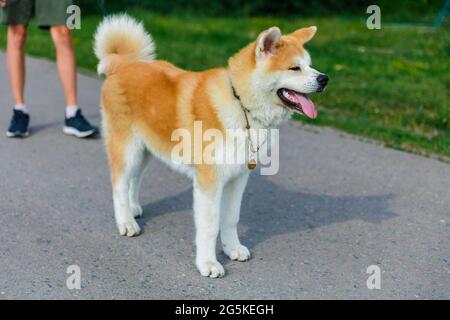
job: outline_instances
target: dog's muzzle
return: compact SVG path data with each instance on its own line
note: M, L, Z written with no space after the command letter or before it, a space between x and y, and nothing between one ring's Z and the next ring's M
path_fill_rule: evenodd
M329 79L329 77L325 74L321 74L317 77L317 81L319 85L319 89L318 92L320 92L324 90L328 83Z

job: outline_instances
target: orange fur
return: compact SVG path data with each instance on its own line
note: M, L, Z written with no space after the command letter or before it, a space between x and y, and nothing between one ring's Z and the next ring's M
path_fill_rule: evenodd
M107 146L111 164L112 176L116 177L123 166L120 154L125 151L124 146L133 133L133 129L137 129L144 139L147 145L151 145L153 150L164 157L169 158L171 150L177 142L171 140L172 132L178 128L188 129L193 137L193 121L202 121L203 129L215 129L224 130L216 114L215 109L207 92L208 82L215 78L218 74L223 73L225 69L215 69L200 73L188 72L179 69L165 61L154 61L152 62L134 62L120 66L106 79L103 89L103 106L107 124ZM214 188L215 182L214 168L210 165L202 165L198 171L199 181L205 189Z
M243 156L251 160L247 147L253 143L249 131L243 131L248 124L255 129L270 129L278 126L293 113L289 90L297 92L294 96L303 99L309 115L314 118L314 106L308 103L305 94L323 89L319 87L318 71L310 67L310 57L302 47L315 33L316 27L302 29L283 37L278 27L272 27L262 32L256 40L229 59L227 69L219 68L198 72L191 72L180 69L165 61L154 60L155 46L150 35L144 31L143 24L125 15L107 17L100 25L95 36L95 52L99 60L98 71L107 76L102 89L102 103L103 129L110 166L113 189L114 214L119 233L130 237L140 234L140 228L135 219L144 213L139 203L139 188L142 175L151 155L158 157L178 171L184 172L194 179L193 194L194 220L196 228L196 265L202 276L223 277L225 270L216 257L216 242L219 232L225 254L233 260L245 261L250 258L250 251L239 241L237 227L242 197L250 173L244 163L222 163L222 159L205 159L203 154L213 152L217 155ZM180 163L171 156L173 151L190 151L191 159L183 159ZM242 140L235 147L226 144L236 131ZM178 141L177 137L190 140L191 150L184 150L187 141ZM298 72L289 70L295 64ZM212 139L204 142L206 134ZM221 132L220 141L214 141ZM297 112L304 112L300 105ZM238 95L239 99L233 93L233 88Z
M279 70L286 70L293 66L294 66L294 62L292 58L299 55L303 55L305 51L302 45L297 40L297 39L292 36L282 36L280 43L276 48L276 54L272 58L268 69L273 72Z
M226 74L227 70L223 68L212 69L202 72L189 72L178 68L168 62L159 60L127 62L120 60L120 56L114 54L106 58L106 68L108 75L103 88L103 100L104 112L108 125L106 134L108 138L106 143L110 160L113 180L120 172L123 167L123 161L126 143L133 133L134 129L138 130L148 145L161 156L169 158L171 150L177 142L171 141L171 133L178 128L189 129L193 137L193 121L201 121L204 130L213 128L224 131L208 89L209 83L218 82L231 93ZM268 72L289 69L293 62L290 58L304 53L303 43L307 42L315 31L311 28L306 28L282 37L271 60ZM255 57L255 41L244 48L229 60L229 73L235 84L242 91L238 93L244 101L251 95L251 76L256 64ZM215 188L216 178L214 166L204 164L197 167L197 174L199 182L205 189Z

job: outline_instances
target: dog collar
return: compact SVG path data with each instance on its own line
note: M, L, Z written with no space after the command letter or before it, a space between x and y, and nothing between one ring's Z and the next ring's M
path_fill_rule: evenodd
M262 145L265 141L259 146L255 147L254 149L252 138L251 140L250 125L247 112L248 113L250 113L250 110L249 110L244 106L240 97L237 93L232 83L231 82L231 86L233 94L236 99L239 103L244 114L246 122L247 138L249 142L251 149L250 151L254 154L253 155L257 153ZM254 157L251 157L248 162L247 166L249 170L253 170L257 167L257 163Z
M240 97L237 93L232 83L231 85L232 91L234 96L238 101L244 113L246 122L246 129L249 130L250 128L250 126L247 113L250 113L250 109L249 111L243 104Z

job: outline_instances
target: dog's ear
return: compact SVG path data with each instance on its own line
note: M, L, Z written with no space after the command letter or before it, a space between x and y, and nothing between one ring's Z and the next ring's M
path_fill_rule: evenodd
M281 30L277 27L272 27L260 33L257 39L256 44L256 54L257 58L266 56L270 54L274 54L276 50L276 46L279 44L281 36Z
M317 31L317 27L316 26L312 26L307 28L302 28L297 30L291 34L294 38L296 38L299 42L303 44L308 42L313 38Z

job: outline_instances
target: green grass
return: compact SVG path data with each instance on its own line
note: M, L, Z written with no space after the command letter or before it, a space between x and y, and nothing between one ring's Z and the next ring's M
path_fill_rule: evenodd
M343 19L336 17L297 20L292 18L185 18L131 11L132 15L145 21L145 25L156 41L158 58L167 60L189 70L200 70L226 64L227 58L256 37L258 32L273 25L278 25L286 33L300 27L315 24L319 29L316 38L307 46L312 55L314 66L329 75L331 79L328 89L322 94L312 96L319 110L319 118L313 122L302 117L295 118L310 124L332 126L348 132L383 141L387 146L424 154L433 153L450 157L450 113L449 98L450 78L449 73L450 33L448 29L433 30L384 28L377 31L369 31L365 26L365 21L354 18ZM95 70L97 61L92 53L92 35L101 17L93 16L82 18L82 29L74 32L74 39L79 67ZM54 52L48 33L32 27L30 31L27 52L32 55L54 59ZM5 46L5 27L1 27L0 36L1 48Z

